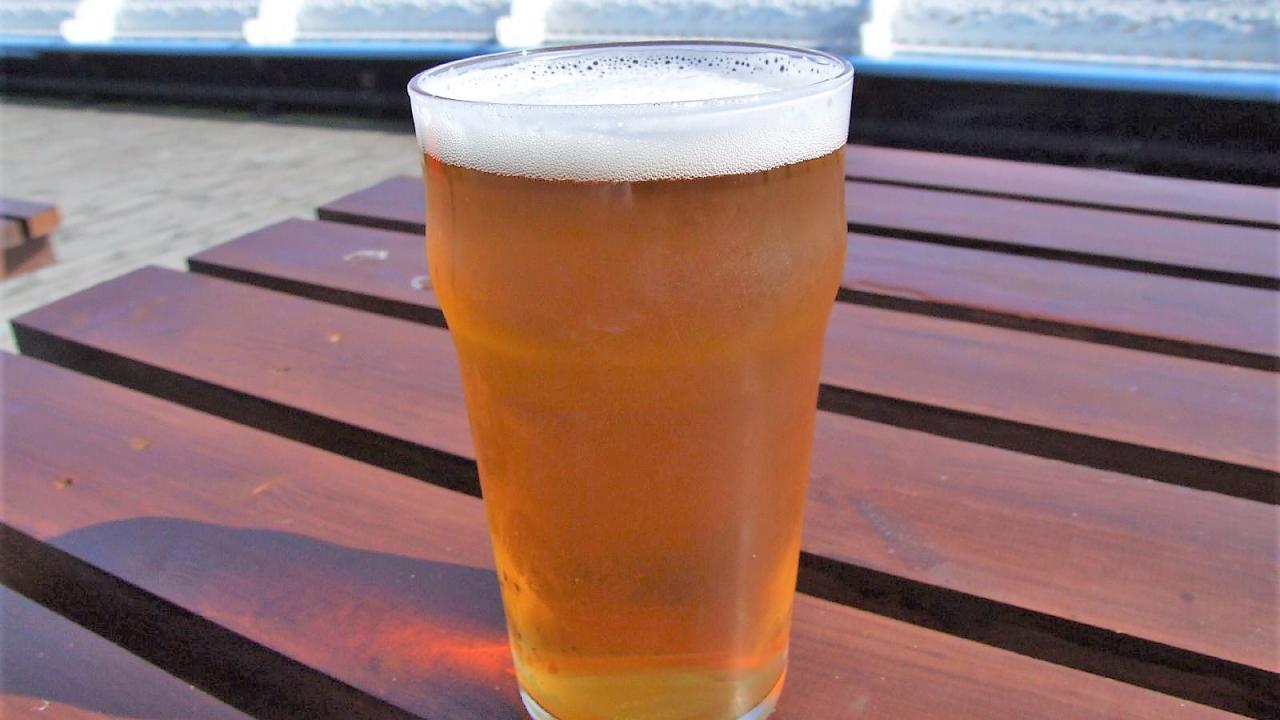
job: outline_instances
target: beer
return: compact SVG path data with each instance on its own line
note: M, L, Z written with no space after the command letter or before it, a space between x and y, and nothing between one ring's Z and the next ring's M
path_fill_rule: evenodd
M664 96L656 67L674 55L669 47L646 45L579 50L572 63L603 63L605 73L579 77L568 90L518 62L506 66L527 118L490 96L474 117L451 119L483 126L463 133L429 97L417 108L427 196L427 243L431 276L458 353L519 684L533 716L569 720L729 720L766 715L782 688L824 331L844 264L843 143L848 111L848 82L836 90L834 118L790 112L790 133L771 132L780 120L744 98L769 95L774 63L800 63L791 50L760 50L753 94L711 45L680 51L701 95L729 94L729 117L667 123L668 135L643 125L645 107L594 102L575 111L590 122L574 148L555 142L583 120L561 110L624 87ZM673 121L698 109L658 105L647 110ZM569 128L539 124L541 107ZM466 89L466 68L449 78Z

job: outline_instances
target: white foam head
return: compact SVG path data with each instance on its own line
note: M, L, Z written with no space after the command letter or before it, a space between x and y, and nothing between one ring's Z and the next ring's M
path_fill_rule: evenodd
M770 46L709 43L683 44L639 43L507 53L442 65L416 76L409 85L418 139L423 151L446 163L494 173L556 180L629 181L702 177L757 172L829 154L846 142L853 71L844 61L826 54Z

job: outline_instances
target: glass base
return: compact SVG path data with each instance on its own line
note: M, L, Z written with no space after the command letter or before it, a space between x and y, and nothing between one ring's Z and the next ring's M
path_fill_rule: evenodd
M756 706L734 720L763 720L773 713L783 688L786 675L785 669L782 675L768 695ZM557 718L544 709L520 687L520 695L526 709L534 720L568 720Z

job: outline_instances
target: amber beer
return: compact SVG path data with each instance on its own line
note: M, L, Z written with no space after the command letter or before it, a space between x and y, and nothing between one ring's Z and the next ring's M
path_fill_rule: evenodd
M764 46L643 44L562 49L474 60L426 72L411 84L427 190L427 242L431 277L456 344L521 692L533 717L563 720L731 720L766 716L782 690L824 333L844 258L843 155L851 77L847 64L825 55Z

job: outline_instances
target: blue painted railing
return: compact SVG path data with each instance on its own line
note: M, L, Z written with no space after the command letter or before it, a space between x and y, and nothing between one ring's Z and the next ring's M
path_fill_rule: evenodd
M857 71L868 75L1136 92L1165 93L1250 101L1280 103L1280 73L1052 62L924 56L898 56L887 58L851 57ZM60 39L0 37L0 57L36 57L43 53L88 53L310 58L325 59L394 59L435 61L455 59L502 50L494 45L454 42L300 42L278 46L257 46L239 42L195 41L117 41L100 45L68 43Z

